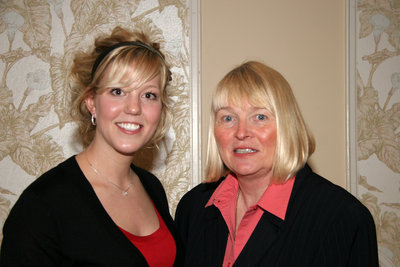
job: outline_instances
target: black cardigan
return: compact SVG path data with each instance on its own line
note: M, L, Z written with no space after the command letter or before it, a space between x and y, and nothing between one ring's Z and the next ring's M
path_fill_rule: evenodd
M235 262L233 266L371 266L378 266L377 245L375 228L373 219L368 209L347 191L312 172L313 171L307 166L298 172L290 198L285 219L284 221L266 211L261 218L250 238ZM207 202L223 178L217 182L200 184L185 195L178 205L176 213L176 223L185 247L185 266L222 266L228 234L228 229L218 209L214 205L204 208Z
M104 209L91 186L80 169L74 157L71 157L36 180L24 191L12 209L4 225L3 232L4 236L1 251L1 266L100 266L147 266L147 262L141 253L125 236ZM176 241L177 251L175 266L182 260L181 246L178 240L173 220L169 212L167 200L164 190L160 182L153 174L132 165L133 170L137 173L143 185Z

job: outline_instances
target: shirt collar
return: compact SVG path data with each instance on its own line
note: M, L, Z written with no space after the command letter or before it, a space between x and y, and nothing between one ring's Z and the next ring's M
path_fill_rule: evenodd
M288 204L293 187L294 183L295 177L293 177L283 184L270 184L264 193L259 200L256 205L262 209L267 211L280 218L284 220ZM229 174L221 183L217 188L207 203L206 207L213 205L227 205L233 201L236 203L238 190L239 187L237 179L233 175Z
M238 182L236 178L230 174L229 174L221 183L214 192L210 198L206 205L206 207L213 205L220 204L225 205L234 201L236 202L238 190L239 187Z

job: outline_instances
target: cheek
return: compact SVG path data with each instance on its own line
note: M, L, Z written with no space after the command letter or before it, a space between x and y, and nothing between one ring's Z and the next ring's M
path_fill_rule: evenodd
M162 105L160 104L158 105L156 105L146 106L145 111L146 117L149 122L153 122L155 123L159 121L161 116L162 110Z
M277 133L276 129L271 129L267 131L266 131L264 135L261 137L260 137L265 146L267 147L269 151L271 151L275 152L277 137Z
M105 117L109 118L114 116L117 114L119 114L122 108L122 104L115 101L107 101L104 99L98 99L98 101L96 101L96 115L98 116Z
M227 131L227 129L221 127L217 127L217 125L214 129L214 134L217 145L220 149L226 147L229 143L230 139L229 135L229 131Z

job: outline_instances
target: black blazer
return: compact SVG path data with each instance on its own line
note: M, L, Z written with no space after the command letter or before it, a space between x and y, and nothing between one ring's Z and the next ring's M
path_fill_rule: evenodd
M370 266L378 266L377 245L375 228L373 219L368 209L347 191L312 172L310 167L306 166L297 173L284 221L270 213L265 211L250 238L235 262L233 266ZM185 247L185 266L222 266L228 234L228 229L218 209L214 206L204 207L212 194L224 178L217 182L200 184L185 195L178 205L176 213L176 223Z
M141 253L125 236L104 209L91 186L80 169L73 156L34 181L22 194L12 209L4 225L3 232L4 236L2 244L0 262L2 267L11 266L133 266L148 266L147 262ZM154 175L138 167L132 166L176 241L177 253L175 265L178 266L182 256L181 244L178 239L173 220L169 212L167 199L163 188L160 182Z

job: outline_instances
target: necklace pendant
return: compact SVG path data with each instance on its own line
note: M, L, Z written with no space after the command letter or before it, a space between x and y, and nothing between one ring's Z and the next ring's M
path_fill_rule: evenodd
M128 192L127 191L123 191L123 196L127 196L128 194Z

